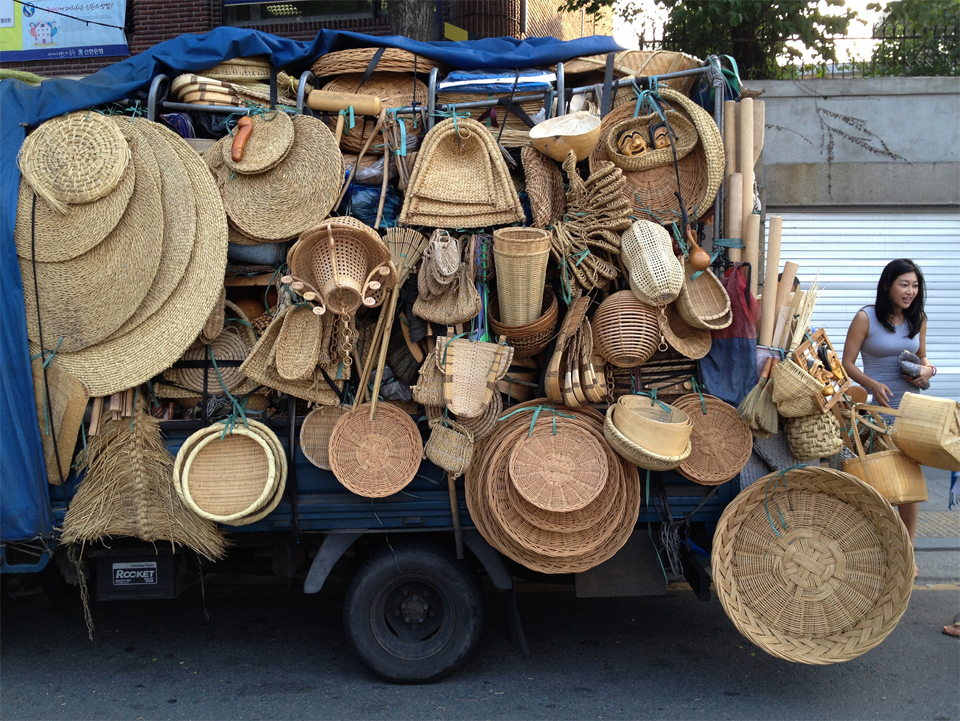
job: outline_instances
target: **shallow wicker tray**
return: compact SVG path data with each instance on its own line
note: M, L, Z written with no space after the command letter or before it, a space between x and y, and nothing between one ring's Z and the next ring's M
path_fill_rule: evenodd
M672 404L687 413L693 425L691 435L692 453L678 465L677 469L685 478L704 485L719 485L735 477L746 464L752 453L753 436L751 429L732 406L713 396L693 393L683 396ZM707 414L702 411L705 405Z

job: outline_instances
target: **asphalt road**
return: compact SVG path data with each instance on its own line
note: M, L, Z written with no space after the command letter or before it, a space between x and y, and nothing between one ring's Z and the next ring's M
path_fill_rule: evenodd
M305 596L279 582L243 587L241 595L207 584L207 622L198 594L176 600L94 604L96 641L88 642L79 604L54 604L38 598L3 599L0 623L0 718L5 719L635 719L960 719L960 642L940 633L960 609L957 582L932 579L916 589L902 622L882 645L856 660L835 666L803 666L774 659L746 641L729 622L717 601L702 603L682 589L660 598L576 600L571 591L528 591L517 595L532 655L524 657L505 640L502 601L495 591L487 595L487 628L478 654L453 677L432 686L390 686L371 676L347 648L340 622L342 595Z

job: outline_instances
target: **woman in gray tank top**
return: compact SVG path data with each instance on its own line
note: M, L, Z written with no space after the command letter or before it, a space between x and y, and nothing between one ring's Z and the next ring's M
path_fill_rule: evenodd
M850 377L873 394L875 404L897 409L904 392L920 392L920 387L937 373L927 358L925 345L926 317L923 309L925 288L921 270L909 259L897 259L887 264L882 273L878 284L875 304L859 310L848 331L843 352L842 364ZM905 350L915 353L921 360L921 374L915 378L902 375L897 357ZM916 530L919 503L898 505L898 510L913 544ZM857 356L863 356L863 372L856 367Z

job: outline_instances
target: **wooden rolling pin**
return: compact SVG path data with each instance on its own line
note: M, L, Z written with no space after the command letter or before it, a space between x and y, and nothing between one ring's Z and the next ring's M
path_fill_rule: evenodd
M732 173L728 179L726 193L726 208L724 217L726 225L724 230L726 238L739 239L743 236L742 222L743 218L742 194L743 190L743 176L739 173ZM729 248L728 257L731 261L738 262L742 260L743 254L741 249Z
M378 116L381 110L381 101L378 96L317 90L313 90L309 94L307 100L309 107L313 110L328 112L338 112L353 106L355 115Z
M731 174L738 172L737 157L737 133L738 105L737 101L729 100L724 102L724 117L723 115L724 127L723 138L725 154L725 176L728 181Z
M765 346L771 346L773 342L774 331L779 310L779 292L777 278L779 266L780 249L782 225L782 218L777 216L769 216L768 221L768 237L766 251L766 267L761 308L759 339L759 344Z
M758 273L759 249L760 215L750 214L744 218L743 226L744 260L751 265L751 284L750 289L752 294L756 296L758 292Z
M754 112L753 99L747 98L740 101L739 119L743 121L738 124L738 170L743 177L743 196L742 200L744 224L746 229L746 220L753 210L754 162L753 152L754 146L754 126L751 121Z

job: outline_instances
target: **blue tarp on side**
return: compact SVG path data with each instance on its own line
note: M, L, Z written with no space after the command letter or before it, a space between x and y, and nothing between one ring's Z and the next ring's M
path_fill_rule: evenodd
M342 49L383 46L404 49L464 70L545 66L582 55L606 53L620 49L612 38L597 36L564 42L551 38L512 39L501 38L472 41L420 43L400 36L376 37L351 32L321 31L312 42L293 41L258 31L221 27L203 35L183 35L100 71L82 81L52 79L35 88L13 80L0 81L0 235L0 393L0 542L17 541L52 535L52 517L33 395L22 286L13 233L20 177L15 160L27 129L58 115L130 97L147 89L154 75L196 72L237 56L270 55L275 66L287 68L298 74L324 53Z

